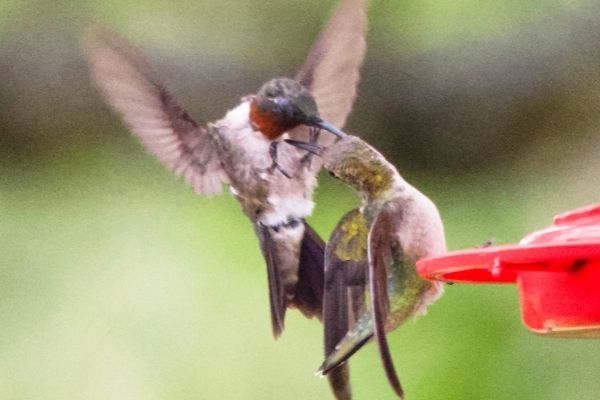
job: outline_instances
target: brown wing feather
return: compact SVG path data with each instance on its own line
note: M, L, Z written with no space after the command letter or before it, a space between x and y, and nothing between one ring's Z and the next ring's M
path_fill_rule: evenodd
M364 222L366 230L366 223L357 209L346 214L340 221L331 236L325 252L325 280L323 306L323 311L325 355L328 356L345 335L350 328L364 311L364 293L366 284L367 266L366 251L363 257L357 257L360 253L360 237L349 232L345 227L350 223L360 220ZM341 364L327 374L332 389L337 399L351 399L348 364ZM354 257L344 257L340 255L345 252Z
M358 219L363 220L359 210L353 210L346 214L340 221L333 232L325 251L325 271L324 304L325 353L329 354L345 335L350 327L364 310L364 291L366 284L368 265L365 251L364 257L360 257L360 238L357 231L355 235L344 228Z
M360 70L366 51L366 44L367 18L366 14L367 4L366 0L342 0L310 51L305 63L297 75L296 80L309 89L315 98L319 109L320 115L326 120L339 128L343 127L350 112L355 98L360 74ZM333 141L333 135L321 135L321 142L327 145ZM295 130L290 134L300 140L303 133Z
M151 67L140 52L115 33L105 31L88 33L83 42L84 50L89 62L93 78L105 96L108 102L121 116L133 133L140 138L145 147L152 153L168 168L181 177L200 194L213 195L221 192L223 183L227 183L227 178L221 166L212 139L204 128L200 127L177 102L164 86L160 83Z
M387 289L387 274L388 266L393 262L392 257L392 248L393 244L392 231L394 233L393 214L385 209L379 213L374 222L369 234L369 244L368 248L369 260L369 286L371 297L371 305L373 314L374 328L374 334L387 378L390 384L399 397L403 399L403 390L395 369L387 341L385 327L389 309L389 303Z

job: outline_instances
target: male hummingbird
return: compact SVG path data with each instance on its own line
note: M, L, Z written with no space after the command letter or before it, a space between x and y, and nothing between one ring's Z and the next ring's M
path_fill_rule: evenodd
M333 136L317 134L321 128L338 135L351 109L366 48L366 0L342 0L311 50L295 80L282 78L269 81L254 95L245 97L219 121L201 126L184 110L160 81L153 69L138 50L116 35L108 33L91 35L84 42L84 49L90 64L93 77L109 103L121 116L131 130L162 163L202 195L214 195L221 192L223 184L228 184L232 193L240 203L243 211L253 224L267 265L272 328L275 339L283 332L285 312L288 307L298 308L305 316L321 318L324 273L323 261L324 243L305 220L313 210L312 196L321 160L311 160L302 150L281 143L281 136L302 140L310 139L326 145L333 141ZM332 380L336 397L345 398L343 381L336 390Z
M325 335L326 359L317 373L327 374L343 362L374 336L377 343L388 380L399 397L403 398L403 390L397 377L386 340L386 333L395 329L411 316L423 314L428 306L442 295L443 289L441 283L421 279L416 272L416 261L422 257L439 255L446 251L444 232L439 212L432 201L402 178L394 166L372 147L357 137L348 135L329 147L289 140L289 143L322 156L323 164L330 173L356 190L362 199L361 207L345 214L332 234L325 253L325 282L323 312ZM365 287L369 285L369 308L365 303ZM352 328L345 330L350 322Z

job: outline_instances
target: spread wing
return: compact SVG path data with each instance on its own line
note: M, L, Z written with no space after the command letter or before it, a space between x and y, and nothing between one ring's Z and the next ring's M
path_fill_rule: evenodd
M369 273L369 285L374 324L374 334L388 381L399 397L403 399L403 390L396 372L390 352L386 336L385 326L389 310L389 304L387 288L388 274L388 268L394 263L403 262L398 259L402 255L394 254L395 240L392 234L394 230L394 215L387 209L383 209L376 218L369 233L368 245Z
M364 296L367 277L367 238L368 226L366 221L359 210L353 210L346 214L340 221L332 234L325 252L325 281L323 305L324 309L323 313L325 348L325 356L329 356L366 308ZM342 364L327 374L330 384L338 399L350 398L349 374L347 365Z
M351 110L356 94L360 71L366 50L366 44L367 18L366 14L367 4L366 0L342 0L324 29L311 49L305 63L295 79L308 89L316 99L321 117L339 128L343 126ZM322 135L322 141L333 141L333 137L329 135ZM303 139L295 133L291 133L294 138Z
M227 183L227 178L221 166L212 139L204 128L197 124L159 81L152 69L138 50L113 32L94 32L88 34L83 41L84 50L90 65L93 78L113 109L118 112L131 130L142 142L147 149L156 156L166 167L185 180L198 194L213 195L221 192L223 183Z

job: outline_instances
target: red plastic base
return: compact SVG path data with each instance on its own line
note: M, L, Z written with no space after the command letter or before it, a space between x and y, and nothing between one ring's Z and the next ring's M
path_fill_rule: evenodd
M523 321L530 330L541 334L568 337L587 337L600 338L600 204L575 210L555 217L553 226L526 236L519 245L498 246L455 252L439 257L420 260L418 264L419 272L424 278L467 283L517 283L519 288Z

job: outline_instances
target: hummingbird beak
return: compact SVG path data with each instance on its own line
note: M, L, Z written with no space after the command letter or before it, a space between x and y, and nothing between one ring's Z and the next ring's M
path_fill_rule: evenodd
M319 117L316 118L316 119L307 124L308 125L318 127L327 131L333 134L339 138L343 138L347 135L345 133L328 122Z
M291 145L306 151L310 153L321 157L326 149L324 147L317 144L308 143L308 142L299 141L291 139L285 139L285 142Z

